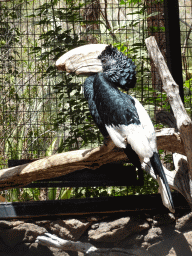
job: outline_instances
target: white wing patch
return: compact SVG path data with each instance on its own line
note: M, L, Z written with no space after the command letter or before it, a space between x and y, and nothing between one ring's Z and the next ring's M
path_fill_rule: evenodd
M137 110L141 124L144 130L145 135L147 138L153 151L153 152L157 152L156 137L155 130L152 122L147 112L140 102L136 99L137 98L131 97L133 98L135 102L135 106Z
M134 99L135 103L135 104L141 125L131 124L127 126L125 125L120 125L116 126L112 125L108 126L107 125L105 126L111 138L116 146L120 148L126 148L126 144L130 144L132 148L137 154L141 160L152 157L153 153L157 152L156 137L155 130L152 122L147 112L141 104L136 98L132 97Z
M105 125L106 128L112 140L117 147L122 148L126 148L127 143L126 138L126 136L122 134L121 130L120 132L120 127L115 126L111 125L113 126L109 126Z
M132 148L140 158L140 159L152 157L153 153L153 151L145 134L143 127L140 125L131 124L127 126L125 125L113 126L115 125L109 126L106 125L106 128L111 138L116 146L120 148L126 148L126 144L130 144Z

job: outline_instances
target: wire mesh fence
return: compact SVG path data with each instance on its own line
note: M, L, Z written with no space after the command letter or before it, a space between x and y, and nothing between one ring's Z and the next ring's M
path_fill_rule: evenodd
M89 113L88 107L82 92L81 86L85 78L58 72L55 66L55 62L62 54L78 46L90 43L101 43L112 44L131 58L137 66L137 87L133 89L129 93L139 99L145 107L153 121L159 127L167 126L160 118L156 119L156 114L162 110L171 110L162 89L162 85L160 80L149 60L144 40L150 35L154 35L165 58L166 58L166 42L163 1L99 0L82 1L67 0L63 1L55 0L48 1L44 0L18 0L10 1L0 1L0 47L1 51L0 64L1 68L0 81L0 88L1 92L0 103L0 169L6 168L9 159L33 159L42 158L57 153L78 149L95 147L103 142L103 138L95 125ZM100 188L99 192L94 192L94 188L81 188L77 189L65 188L55 189L51 188L42 190L36 189L16 189L11 192L4 192L8 200L16 200L65 198L88 194L92 191L92 195L117 194L141 193L142 188L113 188ZM191 15L192 6L190 1L180 1L181 52L182 52L185 98L185 104L190 115L191 113ZM173 168L170 155L163 159ZM150 181L152 185L152 192L157 190L156 182ZM142 191L151 192L147 187ZM144 179L149 184L149 177Z
M182 64L183 72L184 86L185 102L185 106L189 114L191 115L191 61L192 51L191 32L192 28L191 26L192 10L192 6L190 1L187 1L183 0L185 1L180 1L180 20L181 40L181 44Z

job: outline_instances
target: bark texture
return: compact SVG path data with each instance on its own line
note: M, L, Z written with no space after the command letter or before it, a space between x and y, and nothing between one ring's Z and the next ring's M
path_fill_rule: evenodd
M37 180L48 179L60 176L85 168L95 169L99 167L104 164L121 161L127 160L127 157L122 150L116 147L110 139L107 144L93 149L72 151L53 155L49 157L35 161L31 163L18 166L6 169L1 170L0 175L0 190L10 189L16 187L21 187L30 183ZM177 134L173 128L166 128L161 130L157 131L157 141L158 149L163 149L168 151L175 152L182 154L186 154L178 132Z

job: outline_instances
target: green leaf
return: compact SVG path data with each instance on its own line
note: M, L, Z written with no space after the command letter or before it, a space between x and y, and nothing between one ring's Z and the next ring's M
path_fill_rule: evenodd
M185 81L184 86L189 89L192 90L192 78L190 79Z
M72 188L64 189L62 188L60 192L60 194L58 198L62 200L69 199L71 195L72 191Z

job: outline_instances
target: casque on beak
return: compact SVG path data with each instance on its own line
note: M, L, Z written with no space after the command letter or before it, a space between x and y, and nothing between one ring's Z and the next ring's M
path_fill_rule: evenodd
M77 75L89 75L103 71L102 70L102 65L100 59L97 58L105 48L106 48L107 44L90 44L82 46L81 46L71 50L60 57L56 62L56 67L60 70L65 71L69 73L74 73Z

